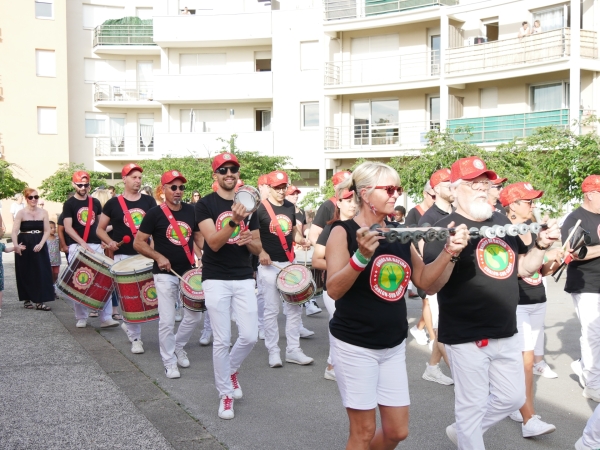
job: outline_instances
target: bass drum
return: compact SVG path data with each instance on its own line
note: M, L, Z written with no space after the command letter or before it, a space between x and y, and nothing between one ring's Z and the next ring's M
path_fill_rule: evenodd
M158 299L152 272L153 260L141 255L137 255L130 258L124 259L112 265L111 272L115 278L116 292L122 311L123 321L131 323L143 323L159 319L158 310Z

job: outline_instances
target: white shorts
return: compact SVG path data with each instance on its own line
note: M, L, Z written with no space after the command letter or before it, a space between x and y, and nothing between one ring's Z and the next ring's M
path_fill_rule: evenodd
M429 303L432 319L432 328L434 329L438 329L439 317L439 308L436 294L432 295L428 295L427 298Z
M329 316L329 320L331 320L336 309L335 302L327 293L327 291L323 291L323 298L324 304L328 312Z
M409 406L410 402L406 368L405 340L395 348L376 350L364 348L352 345L337 339L330 334L330 344L337 382L344 407L359 410L369 410L374 409L379 405L395 407Z
M542 303L527 305L518 305L516 310L518 334L520 338L522 351L533 351L535 348L537 354L543 355L543 342L544 324L546 312L546 302ZM542 352L539 354L539 349L535 347L538 342L542 343ZM542 337L540 342L540 336Z

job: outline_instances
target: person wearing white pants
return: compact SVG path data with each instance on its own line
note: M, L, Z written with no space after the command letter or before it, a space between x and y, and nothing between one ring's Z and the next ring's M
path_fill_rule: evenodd
M591 417L589 418L583 431L583 435L578 440L575 444L575 450L594 450L600 448L600 406L597 405Z

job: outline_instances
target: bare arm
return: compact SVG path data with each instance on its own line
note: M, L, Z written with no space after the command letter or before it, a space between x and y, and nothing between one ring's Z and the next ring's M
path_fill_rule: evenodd
M103 213L100 216L98 225L96 233L99 239L105 244L106 244L108 249L113 251L117 251L119 247L117 246L117 242L111 239L107 233L110 221L109 217Z
M34 252L38 252L42 249L50 234L49 216L47 211L44 210L44 219L43 217L44 225L44 232L41 241L33 248Z
M76 243L80 245L88 251L93 252L93 249L87 245L83 239L77 233L72 226L72 217L65 217L63 220L65 231Z
M152 259L157 262L159 269L166 271L170 271L171 267L170 261L164 256L155 250L149 245L147 241L151 236L148 234L138 231L135 237L133 245L134 249L140 254L147 257Z
M194 242L194 252L199 261L201 261L202 254L202 250L204 243L204 239L201 232L197 231L198 232L194 232L193 236Z
M315 243L317 242L319 236L322 232L323 230L324 229L314 224L314 221L310 226L308 238L310 242Z
M315 244L314 249L312 260L312 266L317 269L323 270L327 270L327 266L325 258L326 247L320 244Z
M521 277L530 277L542 266L544 257L546 250L540 250L534 246L527 254L519 255L518 275ZM553 244L556 240L560 239L560 230L555 219L553 219L547 222L548 228L540 232L537 238L537 243L542 247L548 247Z
M64 226L62 225L57 225L57 228L59 239L60 250L64 252L68 252L69 249L66 243L65 235L64 230Z
M260 234L258 228L257 230L253 230L251 231L252 241L246 244L247 247L250 252L255 255L260 255L263 249L262 246L262 242L260 238Z
M22 219L22 210L16 214L16 215L13 222L12 230L11 234L12 242L16 244L18 244L18 238L17 238L21 223ZM14 252L21 256L21 251L20 247L16 247Z
M347 237L346 230L339 226L332 229L326 247L325 254L325 258L327 262L327 284L328 294L332 299L336 300L342 297L354 284L360 273L352 268L349 263L350 257L347 247ZM379 239L375 236L369 239L370 246L373 247L373 252L377 248Z
M198 224L201 232L208 245L214 252L218 252L222 246L226 244L233 234L236 229L227 225L217 232L213 219L206 219ZM235 223L239 224L243 220L250 214L246 212L246 208L241 204L234 204L232 207L232 212L233 214L231 220ZM239 245L245 245L253 240L253 237L242 232L237 243Z

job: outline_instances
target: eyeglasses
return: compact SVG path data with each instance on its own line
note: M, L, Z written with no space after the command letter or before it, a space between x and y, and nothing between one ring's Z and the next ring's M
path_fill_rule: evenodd
M186 186L183 184L181 185L171 185L170 188L171 191L176 192L177 190L181 191L185 191Z
M197 194L193 194L194 197L198 197L201 195Z
M532 199L528 200L519 200L519 203L524 203L529 205L530 206L534 205L534 200L530 200Z
M83 184L77 183L75 183L76 186L81 189L82 188L87 188L91 185L88 183Z
M231 172L229 173L235 174L239 172L239 167L237 166L229 166L225 167L220 167L214 171L217 173L221 175L226 175L229 170Z
M36 199L37 200L40 198L39 195L31 195L27 197L30 200Z
M491 189L489 188L493 185L492 184L490 180L482 180L484 181L480 181L472 182L474 181L468 182L463 182L460 184L466 185L471 187L471 189L475 190L483 188L486 190Z
M428 195L434 200L436 199L436 195L434 194L432 194L428 192L425 193Z
M269 187L275 191L279 192L283 192L287 190L287 186L283 185L285 186L275 187L271 186Z
M491 188L497 189L499 190L503 188L504 186L501 184L497 185L492 185Z
M394 186L390 185L388 186L367 186L366 188L380 189L385 190L389 197L392 197L396 191L398 195L402 195L403 191L403 187L399 186Z

